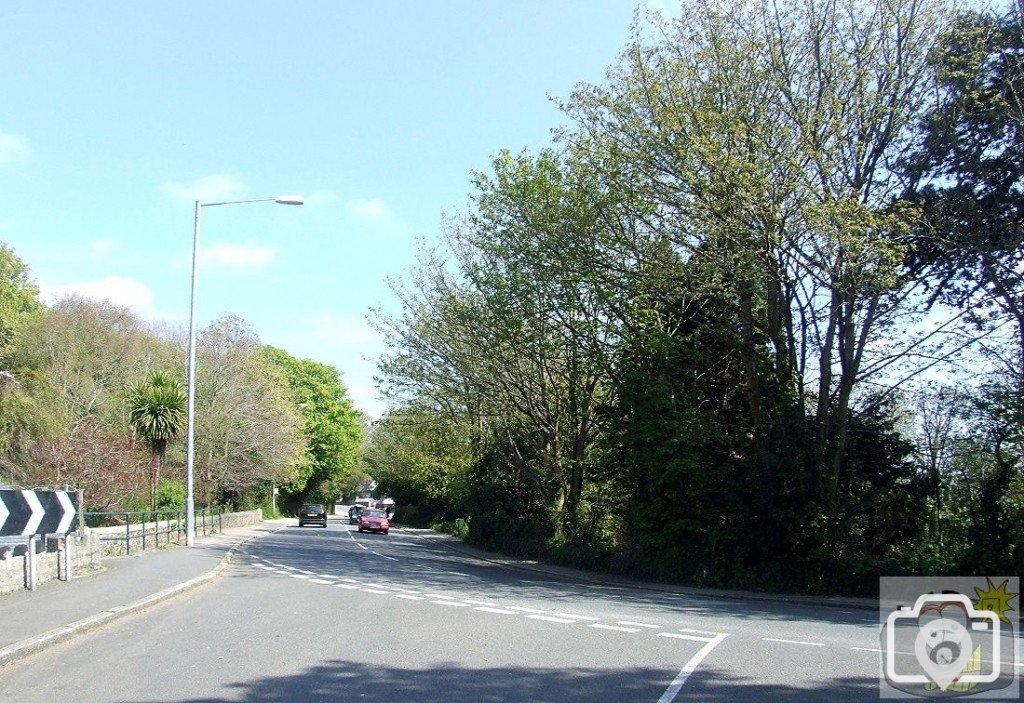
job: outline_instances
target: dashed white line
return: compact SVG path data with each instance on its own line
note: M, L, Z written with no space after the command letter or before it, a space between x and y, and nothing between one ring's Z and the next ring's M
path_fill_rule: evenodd
M678 628L678 631L687 633L704 635L711 637L717 636L720 633L714 632L701 630L697 629L683 628Z
M398 561L398 559L396 558L381 554L375 551L371 550L370 550L372 554L390 560L394 561Z
M494 602L478 600L472 600L466 599L465 602L475 605L487 607L492 607L500 605Z
M883 649L873 648L851 647L852 650L859 651L863 651L875 653L882 653Z
M299 573L310 575L314 575L314 572L306 570L298 569L294 569Z
M364 588L360 590L368 593L379 594L388 594L389 591L379 589L369 588Z
M420 596L404 594L398 593L400 594L392 594L396 596L395 597L408 600L423 600L424 598Z
M764 641L806 646L812 646L825 647L824 643L783 639L771 638L760 638Z
M296 573L290 573L289 575L294 578L303 579L307 579L311 578L308 575Z
M519 614L515 611L506 609L484 606L476 607L475 606L474 610L491 613L498 614L511 615L515 615Z
M583 620L596 621L600 618L595 617L578 615L566 613L554 613L553 615L557 617L570 618L576 620Z
M310 582L313 583L324 585L329 585L333 582L332 581L321 579L310 579Z
M507 606L511 609L527 613L542 614L548 612L543 610L525 607L517 606Z
M440 599L445 600L455 600L454 597L446 595L440 594L428 593L423 594L430 598Z
M350 584L336 583L335 587L351 590L359 590L360 586Z
M458 607L470 607L469 604L456 601L452 600L432 600L431 603L449 606Z
M663 627L661 625L653 624L631 621L616 621L616 624L630 627L634 627L654 629L659 629Z
M599 623L593 623L588 625L587 627L621 632L634 633L641 631L640 628L625 627L617 625L610 625Z
M577 621L571 619L537 614L531 614L526 616L530 619L540 620L547 622L552 622L562 624L571 624L577 622Z

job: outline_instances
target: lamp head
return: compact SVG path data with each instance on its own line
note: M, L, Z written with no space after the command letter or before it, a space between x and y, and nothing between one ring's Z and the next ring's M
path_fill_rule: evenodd
M293 195L287 195L285 196L279 196L274 199L276 203L287 205L304 205L304 200L301 196Z

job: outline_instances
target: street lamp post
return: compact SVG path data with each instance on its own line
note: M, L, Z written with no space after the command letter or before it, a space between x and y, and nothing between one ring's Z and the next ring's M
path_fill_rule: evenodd
M197 258L200 236L201 212L203 207L261 202L274 202L287 205L302 205L304 201L300 196L281 196L277 197L204 203L195 200L194 233L192 262L187 372L187 419L186 442L186 545L192 547L195 541L195 511L193 486L194 482L194 429L196 334L196 316Z

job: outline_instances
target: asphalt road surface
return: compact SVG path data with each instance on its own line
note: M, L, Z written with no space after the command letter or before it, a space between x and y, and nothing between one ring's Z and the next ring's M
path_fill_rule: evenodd
M521 702L720 701L878 701L879 639L875 613L809 606L703 599L642 589L586 584L513 569L457 554L427 538L392 530L391 535L361 534L333 519L328 529L291 527L247 544L224 575L200 589L23 660L0 673L0 701L181 702L259 701Z

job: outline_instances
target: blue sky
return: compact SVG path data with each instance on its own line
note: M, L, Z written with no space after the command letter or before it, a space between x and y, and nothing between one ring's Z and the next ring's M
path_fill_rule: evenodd
M376 417L384 410L371 381L382 345L365 320L371 306L396 308L385 279L402 276L413 265L416 239L435 240L444 215L465 211L472 170L484 170L499 149L539 149L551 143L551 129L565 122L548 96L566 97L577 82L598 82L627 42L635 0L358 2L317 0L138 3L97 0L93 2L12 3L5 6L0 60L5 68L4 108L0 113L0 235L26 263L47 301L71 292L112 299L155 321L186 325L194 201L300 194L308 201L301 209L262 203L204 209L198 303L200 325L229 312L250 321L263 342L338 367L358 407Z

